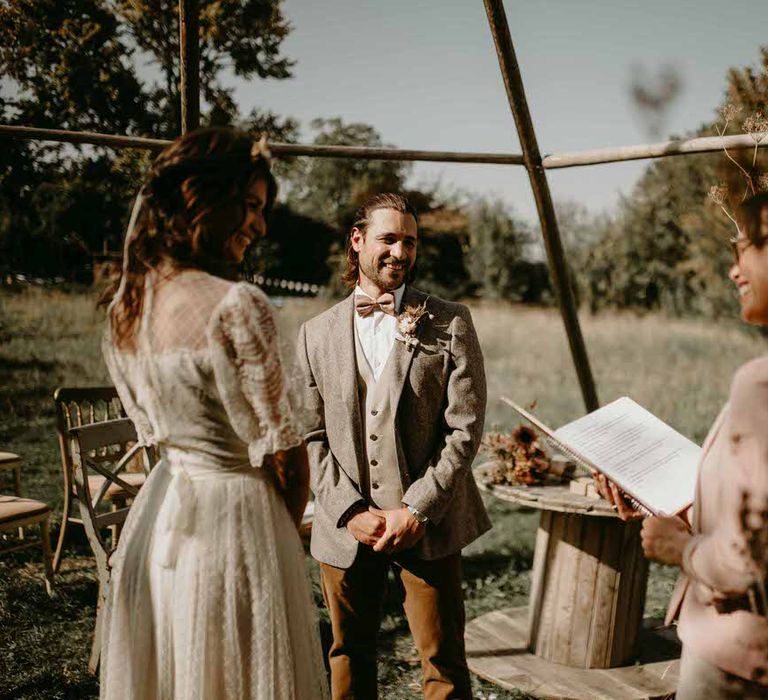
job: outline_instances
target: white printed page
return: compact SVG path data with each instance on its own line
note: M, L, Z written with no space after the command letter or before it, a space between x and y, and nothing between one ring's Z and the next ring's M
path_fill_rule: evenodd
M555 436L589 461L621 488L654 513L671 515L679 512L693 501L701 448L627 397L623 397L555 431Z

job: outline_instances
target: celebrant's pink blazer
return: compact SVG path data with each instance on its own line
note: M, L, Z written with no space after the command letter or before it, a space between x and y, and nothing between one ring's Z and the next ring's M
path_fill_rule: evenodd
M691 522L694 536L683 554L682 573L670 603L668 622L679 616L678 634L685 645L698 656L725 671L768 685L768 612L760 601L766 591L768 519L768 355L742 365L733 379L729 400L717 419L704 443Z

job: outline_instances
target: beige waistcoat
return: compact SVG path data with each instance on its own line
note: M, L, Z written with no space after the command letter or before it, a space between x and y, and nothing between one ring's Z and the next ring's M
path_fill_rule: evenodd
M378 381L375 380L355 331L355 343L359 400L364 438L363 445L363 455L367 469L362 471L363 481L361 485L364 494L374 506L383 509L394 509L402 507L403 489L398 462L395 432L395 417L391 406L389 386L392 378L394 363L390 361L394 353L391 352Z

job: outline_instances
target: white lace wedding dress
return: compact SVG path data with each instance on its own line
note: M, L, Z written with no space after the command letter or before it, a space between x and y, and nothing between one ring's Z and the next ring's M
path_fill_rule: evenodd
M103 347L109 370L126 410L143 441L158 445L161 457L132 506L115 559L107 604L101 663L101 697L110 700L314 700L328 696L317 627L300 540L285 505L261 468L264 456L296 445L301 441L293 421L278 352L274 322L267 297L253 285L230 282L189 269L165 281L156 273L148 279L136 350L117 350L108 333Z

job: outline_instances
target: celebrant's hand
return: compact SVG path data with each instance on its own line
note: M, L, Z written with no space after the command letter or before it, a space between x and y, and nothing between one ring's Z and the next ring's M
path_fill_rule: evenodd
M348 519L346 525L347 529L357 541L365 545L374 546L385 532L386 522L383 515L379 515L361 506L361 510Z
M386 524L386 529L373 548L377 552L384 552L391 554L413 547L424 535L426 530L426 525L418 521L406 507L393 510L380 510L373 508L368 509L374 514L384 517Z
M643 523L641 533L641 540L644 553L647 558L663 564L681 566L683 550L692 536L687 526L680 517L673 517L659 516L646 519Z
M614 483L607 479L604 475L593 469L591 472L597 490L601 497L607 501L616 509L619 516L623 521L627 521L645 517L642 513L631 506L626 500L622 491Z

